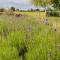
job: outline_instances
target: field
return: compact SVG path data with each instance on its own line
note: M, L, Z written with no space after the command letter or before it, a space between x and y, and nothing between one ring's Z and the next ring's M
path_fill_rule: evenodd
M47 17L45 16L45 12L14 12L18 14L19 14L19 13L23 15L18 17L14 15L0 15L0 60L60 60L60 17Z

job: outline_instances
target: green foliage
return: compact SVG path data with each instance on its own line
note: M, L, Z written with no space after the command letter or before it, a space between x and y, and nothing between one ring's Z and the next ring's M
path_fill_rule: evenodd
M58 11L47 11L46 15L49 16L60 17L60 12Z
M0 12L4 12L6 10L4 8L0 8Z
M48 5L52 5L53 3L53 7L57 9L60 9L60 0L32 0L32 3L37 6L45 6L46 7L47 6L48 8Z
M13 11L15 11L15 7L13 7L9 8Z
M56 9L60 9L60 0L52 0L53 5Z
M43 0L45 1L41 0L32 0L32 2L34 5L38 5L41 6L39 5L43 6L46 5L44 6L51 4L51 0Z

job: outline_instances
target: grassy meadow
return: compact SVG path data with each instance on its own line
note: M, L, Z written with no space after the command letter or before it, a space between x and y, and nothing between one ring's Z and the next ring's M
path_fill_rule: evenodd
M18 17L14 15L8 15L4 14L0 15L0 60L60 60L60 17L47 17L45 16L45 12L14 12L17 14L21 14L23 15Z

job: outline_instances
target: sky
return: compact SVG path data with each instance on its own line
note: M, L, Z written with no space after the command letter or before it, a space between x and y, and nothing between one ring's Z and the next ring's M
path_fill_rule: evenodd
M29 0L0 0L0 8L5 7L6 8L10 8L8 7L14 6L15 8L24 9L29 9L34 8L34 9L39 7L34 6Z

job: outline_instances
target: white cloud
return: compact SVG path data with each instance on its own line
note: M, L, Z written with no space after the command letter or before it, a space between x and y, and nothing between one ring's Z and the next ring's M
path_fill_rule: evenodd
M9 7L13 6L17 8L24 9L36 8L36 7L32 5L29 1L32 1L30 0L0 0L0 7L5 7L9 8Z
M25 3L29 1L30 0L0 0L0 2L17 2L15 3L25 2Z

